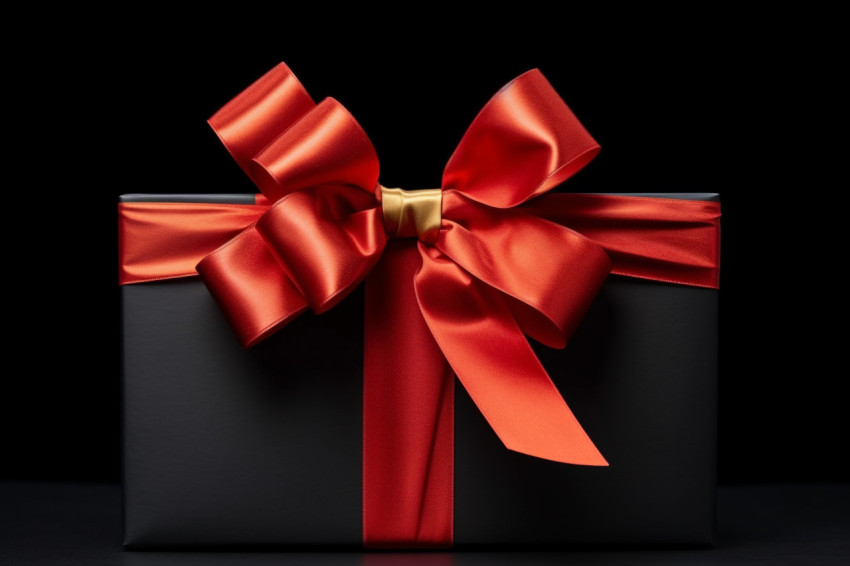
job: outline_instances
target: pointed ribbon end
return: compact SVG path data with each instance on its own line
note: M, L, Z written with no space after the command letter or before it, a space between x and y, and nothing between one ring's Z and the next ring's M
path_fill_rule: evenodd
M538 447L519 446L505 443L506 448L516 452L552 461L575 465L605 467L609 466L609 464L592 442L585 434L583 439L573 442L564 442L560 446Z

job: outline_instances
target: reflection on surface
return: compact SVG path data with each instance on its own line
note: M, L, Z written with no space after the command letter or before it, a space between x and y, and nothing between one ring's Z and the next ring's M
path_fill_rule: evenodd
M142 552L126 551L121 554L121 564L129 566L166 566L207 565L211 566L244 564L250 566L288 566L292 565L317 566L394 566L398 565L423 566L453 566L457 563L453 553L380 552L372 553L346 552L260 552L251 553L229 552ZM493 564L493 554L488 560L478 553L462 555L469 560L463 560L461 564ZM497 562L503 564L535 564L524 559L518 562Z
M53 566L73 565L184 566L189 565L308 566L499 566L640 564L681 566L715 564L810 564L815 565L850 564L850 485L837 484L741 486L720 488L718 495L718 546L714 548L666 548L578 549L562 551L442 552L267 552L203 551L146 552L121 550L120 492L117 485L0 482L0 565L49 564Z
M401 564L415 566L453 566L457 563L454 558L454 554L446 552L432 553L405 553L393 552L391 553L369 553L361 555L361 564L364 566L393 566Z

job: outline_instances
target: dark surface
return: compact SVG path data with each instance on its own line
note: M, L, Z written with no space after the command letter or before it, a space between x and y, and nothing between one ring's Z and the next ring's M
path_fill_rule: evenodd
M721 487L718 493L718 540L715 548L579 548L533 552L528 548L502 552L407 553L327 552L314 551L198 552L143 552L122 550L120 488L116 485L104 484L0 483L0 564L57 566L74 565L120 565L140 566L245 564L250 565L341 565L391 566L397 564L408 564L416 566L574 564L648 564L703 565L707 564L846 565L850 560L850 484L768 485Z

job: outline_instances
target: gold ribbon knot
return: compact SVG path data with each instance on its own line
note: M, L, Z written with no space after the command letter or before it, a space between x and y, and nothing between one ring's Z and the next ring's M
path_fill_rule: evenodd
M441 223L442 189L429 189L409 191L398 188L389 188L381 186L382 204L385 228L390 237L418 237L422 242L433 243L437 241Z

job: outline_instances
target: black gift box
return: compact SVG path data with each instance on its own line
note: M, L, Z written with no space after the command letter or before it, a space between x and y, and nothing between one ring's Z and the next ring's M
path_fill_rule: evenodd
M124 545L131 548L234 545L362 545L363 289L359 289L324 315L303 314L272 337L247 351L242 348L203 283L193 278L122 286ZM713 540L716 455L717 290L610 276L565 350L553 350L533 343L535 351L582 425L611 465L606 468L573 466L530 457L505 449L456 380L455 433L454 546L532 544L711 544ZM253 202L251 196L189 196L122 196L125 201ZM678 194L665 197L717 201L717 194Z

